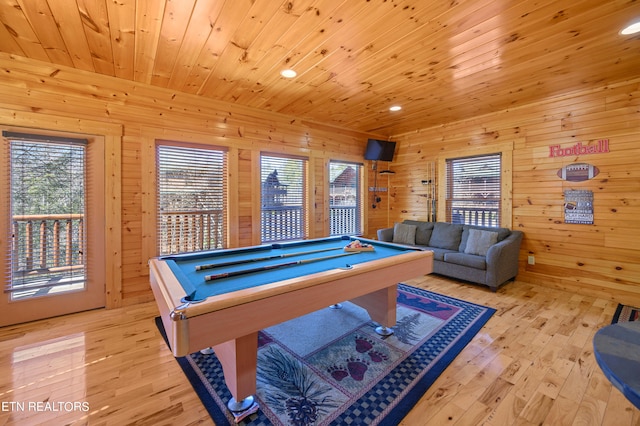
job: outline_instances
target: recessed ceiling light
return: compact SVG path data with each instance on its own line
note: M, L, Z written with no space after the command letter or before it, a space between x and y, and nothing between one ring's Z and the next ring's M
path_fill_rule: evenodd
M621 30L620 34L625 35L629 35L634 34L640 32L640 21L638 21L628 26L622 30Z
M394 105L389 108L390 111L399 111L403 108L402 107L398 105Z
M280 74L284 77L287 78L295 78L297 75L296 71L295 71L291 69L284 69L286 70L282 70Z

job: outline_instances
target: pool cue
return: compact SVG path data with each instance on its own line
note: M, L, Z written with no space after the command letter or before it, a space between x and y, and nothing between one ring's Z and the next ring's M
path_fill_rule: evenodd
M348 252L335 255L327 256L309 259L305 259L277 264L248 269L205 276L205 281L211 281L219 279L237 276L274 269L320 261L359 253L361 252Z
M250 263L260 261L275 259L280 258L284 258L296 256L336 250L341 249L341 247L337 247L335 248L321 249L308 251L304 252L288 253L286 254L274 255L257 258L239 260L220 263L215 263L200 265L195 266L195 270L198 271L234 265Z

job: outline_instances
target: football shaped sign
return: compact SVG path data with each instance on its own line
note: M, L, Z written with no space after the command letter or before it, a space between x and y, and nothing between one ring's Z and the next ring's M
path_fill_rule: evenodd
M567 181L576 182L584 181L593 178L599 174L599 170L597 167L587 163L574 163L565 166L558 170L557 176Z

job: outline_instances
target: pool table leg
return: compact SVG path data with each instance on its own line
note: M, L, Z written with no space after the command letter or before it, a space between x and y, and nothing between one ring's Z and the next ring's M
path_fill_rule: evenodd
M351 300L355 304L367 310L372 320L381 326L375 329L377 333L382 335L387 336L393 333L392 327L396 325L397 284L386 288L369 293Z
M213 348L222 366L226 383L233 397L228 404L228 408L232 411L241 411L245 410L251 406L253 402L253 396L256 392L257 355L258 333L254 333L231 340L215 346Z

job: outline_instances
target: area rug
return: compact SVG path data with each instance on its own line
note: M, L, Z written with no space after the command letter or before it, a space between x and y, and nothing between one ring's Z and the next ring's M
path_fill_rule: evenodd
M341 309L324 309L263 330L259 334L257 394L258 411L244 419L240 424L253 425L318 425L341 424L397 425L444 370L473 338L494 313L494 309L401 284L398 289L397 322L392 335L385 338L375 333L376 324L371 321L366 311L348 302L343 303ZM235 420L225 406L231 396L225 384L222 369L215 355L193 354L177 359L216 425L231 425ZM163 331L161 321L157 320L158 327Z
M619 304L616 310L612 320L612 324L619 322L625 322L638 321L640 314L640 309L632 306L627 305Z

